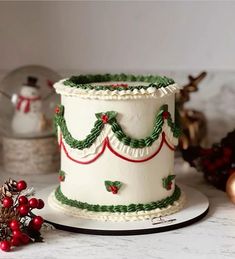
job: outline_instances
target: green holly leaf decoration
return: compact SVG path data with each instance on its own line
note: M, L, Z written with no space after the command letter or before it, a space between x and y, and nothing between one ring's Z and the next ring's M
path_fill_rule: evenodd
M108 192L112 192L113 194L117 194L122 185L123 184L119 181L110 181L108 180L104 182L105 184L106 189Z
M64 171L60 170L59 173L59 181L62 182L65 180L65 175L66 175Z
M117 112L113 111L109 111L105 113L97 113L95 114L97 118L103 122L103 123L107 123L111 121L117 116Z
M171 175L167 176L167 177L162 179L162 183L164 188L167 190L171 190L172 186L172 182L175 178L177 176L173 175Z

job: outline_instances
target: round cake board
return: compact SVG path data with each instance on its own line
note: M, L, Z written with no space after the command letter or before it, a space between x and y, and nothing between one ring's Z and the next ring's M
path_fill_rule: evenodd
M49 194L57 187L55 186L48 187L37 193L45 202L45 206L40 215L44 218L46 222L50 223L58 229L74 232L81 233L99 235L134 235L155 233L168 231L188 226L202 219L207 213L209 209L209 202L206 196L197 190L191 187L183 185L179 185L181 189L186 195L186 203L183 209L176 213L168 216L160 217L156 217L148 220L138 221L116 222L87 219L69 216L60 211L49 206L47 201Z

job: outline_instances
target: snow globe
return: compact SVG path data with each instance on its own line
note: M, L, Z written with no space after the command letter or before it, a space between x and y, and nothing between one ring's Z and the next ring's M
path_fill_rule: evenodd
M59 102L58 96L54 94L53 85L60 77L57 73L45 67L39 66L25 66L13 71L6 76L0 84L0 132L2 140L2 160L4 168L7 172L21 174L26 174L49 173L57 170L59 165L59 156L54 131L53 122L54 108Z

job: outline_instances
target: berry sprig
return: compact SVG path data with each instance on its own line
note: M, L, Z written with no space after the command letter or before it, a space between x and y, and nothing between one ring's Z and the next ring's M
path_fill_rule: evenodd
M203 171L205 179L219 189L225 190L226 184L229 177L235 170L235 130L230 133L218 143L214 144L209 148L203 148L199 146L192 146L187 149L182 151L183 158L199 171Z
M25 245L31 242L38 242L42 241L40 230L42 226L44 221L41 216L36 216L32 211L36 209L41 209L44 207L44 203L42 199L38 199L34 197L30 198L28 197L31 195L27 190L27 184L25 181L21 180L17 182L11 179L9 179L0 189L0 249L7 252L11 250L11 248L16 246Z

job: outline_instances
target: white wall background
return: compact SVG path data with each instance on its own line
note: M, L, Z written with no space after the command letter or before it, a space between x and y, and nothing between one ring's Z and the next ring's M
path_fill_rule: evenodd
M203 69L214 70L235 70L235 2L157 2L135 2L0 2L0 70L7 71L22 65L31 64L38 64L48 66L58 71L71 71L84 72L107 71L152 72L159 70L199 70Z

